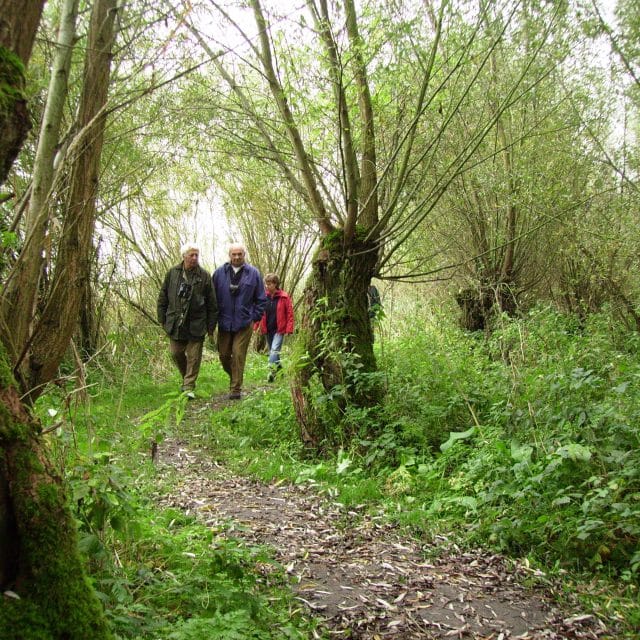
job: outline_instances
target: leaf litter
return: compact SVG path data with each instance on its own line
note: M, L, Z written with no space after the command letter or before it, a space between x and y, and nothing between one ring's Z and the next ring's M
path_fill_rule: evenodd
M428 639L451 638L486 640L542 640L611 638L616 636L598 617L577 610L562 611L554 603L555 586L538 580L530 567L486 550L461 550L444 535L427 543L411 538L383 517L368 513L364 507L347 507L309 485L266 484L235 474L210 458L210 452L197 449L197 444L168 438L159 446L158 469L160 476L176 478L170 490L157 498L160 506L179 508L209 526L248 543L271 547L275 560L287 571L295 597L321 622L320 629L330 637L369 640L389 638Z

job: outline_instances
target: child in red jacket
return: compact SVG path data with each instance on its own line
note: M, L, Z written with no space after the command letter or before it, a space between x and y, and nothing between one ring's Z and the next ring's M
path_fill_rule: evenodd
M270 371L268 381L273 382L277 371L281 368L280 357L280 351L282 346L284 335L293 333L294 325L293 307L290 296L283 290L279 288L279 278L276 274L270 273L265 275L264 280L267 303L262 317L257 326L266 337L267 344L269 348L269 355L268 359Z

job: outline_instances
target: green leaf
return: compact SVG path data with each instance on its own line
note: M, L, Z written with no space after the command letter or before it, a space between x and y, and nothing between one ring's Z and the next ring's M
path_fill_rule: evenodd
M470 509L475 510L477 507L478 502L476 498L472 496L457 496L451 498L450 503L457 504L466 507Z
M515 441L511 441L511 457L517 462L521 462L530 463L533 451L533 447L527 444L521 445Z
M338 463L336 467L336 473L339 475L345 472L349 467L352 464L352 460L347 457L343 457Z
M451 448L455 442L467 439L474 435L476 429L475 426L463 432L450 432L449 439L440 446L441 451L444 452Z
M559 448L556 452L561 458L568 459L575 461L583 461L585 462L590 460L592 456L590 449L578 443L571 443Z

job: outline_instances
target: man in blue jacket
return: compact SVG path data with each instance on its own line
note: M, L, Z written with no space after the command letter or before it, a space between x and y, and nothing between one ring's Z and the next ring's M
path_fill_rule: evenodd
M223 368L230 378L230 399L241 399L243 376L247 351L252 335L253 323L261 319L266 303L266 296L260 271L245 261L246 249L242 244L232 244L229 248L229 262L216 269L213 275L213 284L218 304L218 349L220 361Z

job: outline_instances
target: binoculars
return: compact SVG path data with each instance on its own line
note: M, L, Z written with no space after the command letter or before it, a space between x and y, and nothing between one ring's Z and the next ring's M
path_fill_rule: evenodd
M184 281L180 283L177 295L181 298L189 298L191 294L192 290L192 285Z

